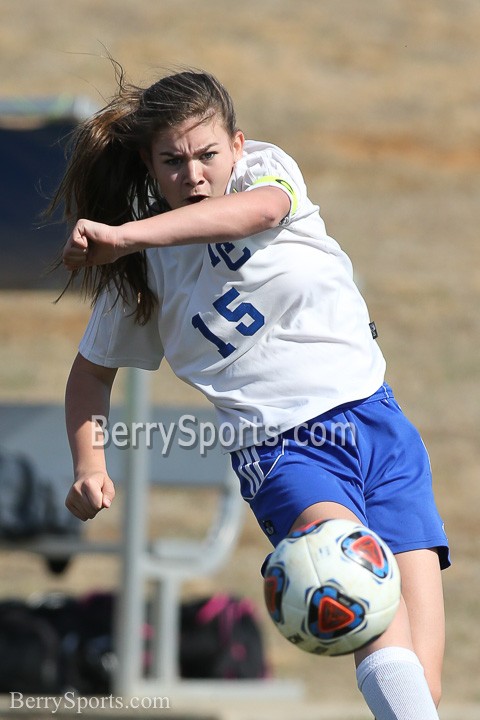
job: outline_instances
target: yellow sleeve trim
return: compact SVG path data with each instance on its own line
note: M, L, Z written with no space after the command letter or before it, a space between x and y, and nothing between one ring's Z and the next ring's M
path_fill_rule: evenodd
M278 185L282 187L287 193L291 199L291 210L289 214L291 216L296 212L298 205L298 200L295 192L291 184L284 179L273 176L265 176L255 180L251 187L259 185L268 185L273 186Z

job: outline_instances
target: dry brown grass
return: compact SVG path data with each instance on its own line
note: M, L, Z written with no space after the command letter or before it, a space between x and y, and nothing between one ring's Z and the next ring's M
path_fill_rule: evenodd
M312 0L219 1L79 0L72 4L50 0L3 0L0 34L1 95L87 94L96 100L111 93L113 79L109 62L100 58L102 42L136 82L153 81L158 68L185 65L207 67L227 83L236 99L240 123L250 137L261 137L280 144L296 156L307 177L312 198L319 202L329 230L351 255L389 362L388 377L405 409L420 428L430 449L438 498L453 548L454 566L444 575L448 618L448 645L445 670L445 699L451 701L480 701L480 692L474 676L479 660L479 613L478 448L480 363L478 356L480 281L478 250L480 167L478 68L480 57L480 7L475 0L407 2ZM1 293L0 400L61 400L68 367L89 310L71 297L55 307L49 294ZM32 590L59 588L72 591L115 585L118 571L111 559L80 558L63 579L46 578L36 558L5 554L0 557L1 593L29 594ZM339 686L345 699L356 696L349 660L316 661L285 645L264 622L275 673L306 677L312 697L335 699ZM218 588L250 593L262 605L257 569L267 547L249 518L231 565L218 576L186 589L190 592ZM154 398L169 403L201 401L197 395L179 385L165 368L154 381ZM119 522L117 510L97 520L92 532L110 534Z

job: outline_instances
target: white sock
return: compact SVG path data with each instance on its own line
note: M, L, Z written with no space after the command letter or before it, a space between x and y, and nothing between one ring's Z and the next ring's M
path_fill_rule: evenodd
M423 668L414 652L402 647L387 647L374 652L363 660L356 670L358 686L376 720L440 720L425 677Z

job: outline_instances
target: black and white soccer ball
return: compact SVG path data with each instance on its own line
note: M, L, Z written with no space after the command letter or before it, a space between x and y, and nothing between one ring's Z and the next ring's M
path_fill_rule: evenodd
M360 523L338 518L314 523L293 532L280 542L268 560L264 575L265 600L270 617L282 635L303 650L319 655L332 656L348 654L362 647L382 634L390 624L399 606L401 589L400 572L393 553L380 537Z

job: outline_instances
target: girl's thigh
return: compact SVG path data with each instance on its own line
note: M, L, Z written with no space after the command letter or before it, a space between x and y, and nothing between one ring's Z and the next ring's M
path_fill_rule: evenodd
M405 647L414 651L422 664L433 699L437 705L441 695L441 680L445 641L445 624L443 594L440 565L436 550L423 549L397 554L396 558L402 575L402 601L396 616L387 630L381 637L355 653L355 658L357 666L368 654L385 647Z

